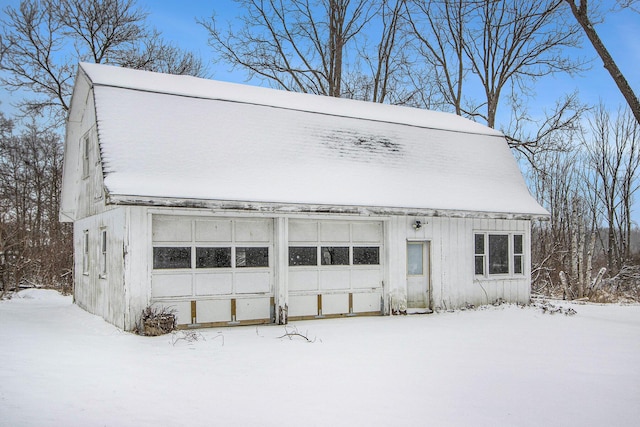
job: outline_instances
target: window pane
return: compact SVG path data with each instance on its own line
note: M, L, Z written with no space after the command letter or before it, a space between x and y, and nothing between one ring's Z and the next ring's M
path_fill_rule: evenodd
M523 252L523 236L521 235L515 235L513 236L514 242L514 254L522 254Z
M106 253L107 249L107 234L106 230L102 230L101 239L101 252Z
M515 256L514 257L514 274L522 274L523 272L523 265L522 267L523 261L522 263L523 258L521 255L517 255Z
M484 234L476 234L475 237L475 254L484 254Z
M321 247L321 265L349 265L349 247Z
M196 250L196 268L226 268L231 267L231 247L209 248L198 247Z
M407 275L423 275L423 245L421 244L409 243L407 246Z
M507 235L489 235L489 274L509 274L508 244L509 236Z
M484 275L484 256L480 255L479 256L475 256L475 274L478 275Z
M269 252L268 247L238 247L236 250L236 267L269 267Z
M289 266L302 266L317 265L317 247L289 247Z
M379 247L353 247L353 265L375 265L379 264Z
M168 269L191 268L191 247L153 247L153 269Z

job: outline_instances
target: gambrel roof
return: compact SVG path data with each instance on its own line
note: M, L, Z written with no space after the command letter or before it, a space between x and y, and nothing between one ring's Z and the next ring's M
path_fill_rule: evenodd
M419 109L282 91L197 78L141 71L103 65L82 63L79 67L69 119L71 123L90 97L94 98L97 130L107 202L191 205L219 202L231 206L275 206L294 210L301 207L338 211L358 209L371 211L493 213L543 217L548 214L531 196L504 137L500 132L456 115Z

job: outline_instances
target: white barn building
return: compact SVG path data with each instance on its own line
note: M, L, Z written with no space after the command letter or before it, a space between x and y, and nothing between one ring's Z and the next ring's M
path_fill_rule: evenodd
M498 299L526 304L530 297L530 220L549 215L530 194L502 133L452 114L267 89L208 80L82 63L79 67L68 116L60 220L74 222L74 300L79 306L128 331L134 328L144 308L151 305L175 308L180 326L261 323L284 323L294 319L402 312L407 309L445 309L490 303Z

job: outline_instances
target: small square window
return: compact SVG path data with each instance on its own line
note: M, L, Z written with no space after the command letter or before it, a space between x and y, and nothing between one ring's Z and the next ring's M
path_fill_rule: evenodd
M198 247L196 250L196 268L231 268L231 247L220 247L216 248L212 247Z
M349 265L349 247L321 247L321 265Z
M289 266L317 266L317 247L297 247L293 246L289 248Z
M379 265L379 247L353 247L353 265Z
M191 247L153 247L153 269L186 269L191 268Z
M269 252L268 247L238 247L236 250L236 267L240 268L249 267L269 267Z

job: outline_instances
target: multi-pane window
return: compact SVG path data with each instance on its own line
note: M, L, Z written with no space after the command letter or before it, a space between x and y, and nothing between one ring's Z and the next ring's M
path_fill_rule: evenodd
M290 246L289 249L289 266L313 266L317 265L317 247L313 246Z
M485 234L474 234L475 252L475 275L484 275L485 257L486 259L485 250Z
M269 267L269 247L237 247L232 249L231 247L195 247L195 268L199 269L210 268L224 268ZM192 251L192 247L153 247L153 269L188 269L192 268L192 262L191 257ZM232 254L233 249L235 252L235 258ZM232 260L236 261L232 266Z
M340 265L350 265L350 250L353 254L352 265L379 265L379 247L375 246L370 247L328 246L321 246L319 253L317 246L289 246L289 266L316 266L319 264L323 266ZM320 260L317 259L320 252Z
M474 269L476 275L494 275L523 274L523 234L476 233L474 236Z
M353 265L379 265L379 247L353 247Z
M514 274L523 274L523 235L513 235L513 248L514 270Z
M153 269L178 269L191 268L191 247L153 247Z
M321 265L349 265L349 247L339 247L333 246L329 247L321 247Z
M243 267L269 267L268 247L236 247L236 267L240 268Z
M196 268L227 268L231 267L231 247L196 247Z

